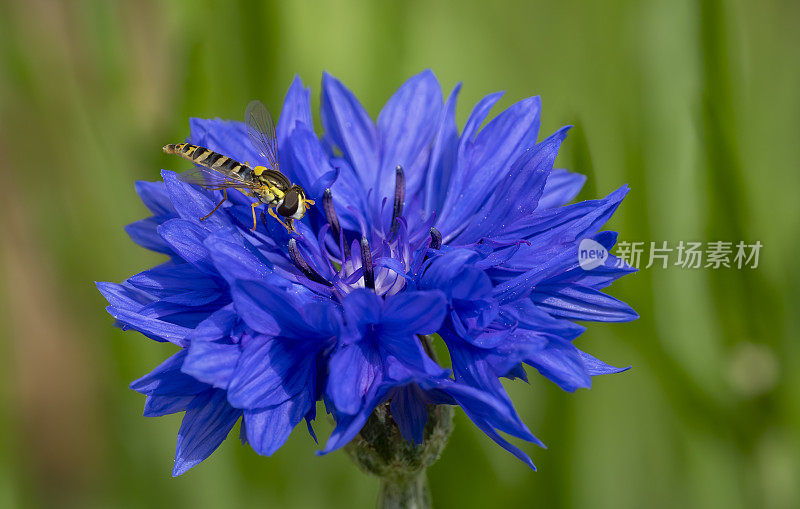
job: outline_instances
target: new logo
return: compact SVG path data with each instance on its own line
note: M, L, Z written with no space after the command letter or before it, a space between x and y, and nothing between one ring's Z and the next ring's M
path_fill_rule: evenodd
M604 246L593 240L588 238L582 240L579 245L578 254L578 259L580 267L585 270L590 270L602 265L608 257L608 252Z

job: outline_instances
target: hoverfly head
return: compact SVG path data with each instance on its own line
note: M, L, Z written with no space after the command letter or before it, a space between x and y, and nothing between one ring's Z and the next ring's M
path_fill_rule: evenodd
M277 213L285 217L299 220L303 217L306 211L314 201L306 199L304 191L299 185L293 185L285 195L281 203L277 208Z

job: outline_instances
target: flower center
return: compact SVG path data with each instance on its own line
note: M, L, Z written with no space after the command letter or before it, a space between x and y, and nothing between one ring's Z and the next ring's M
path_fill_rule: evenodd
M429 249L438 250L442 244L442 234L435 228L431 228L429 237L422 238L418 235L411 241L403 215L405 196L405 175L402 167L397 165L395 173L395 191L391 223L388 235L379 232L370 238L378 243L371 247L367 232L363 232L355 252L340 221L335 208L331 190L326 188L322 198L322 205L330 232L338 249L332 248L330 243L325 241L324 233L318 240L320 256L312 256L317 268L303 257L295 238L290 239L288 246L289 255L296 268L311 281L330 287L340 297L359 287L371 288L381 295L390 295L402 291L407 277L413 275L427 256ZM330 276L320 275L320 270ZM348 231L351 240L353 233Z

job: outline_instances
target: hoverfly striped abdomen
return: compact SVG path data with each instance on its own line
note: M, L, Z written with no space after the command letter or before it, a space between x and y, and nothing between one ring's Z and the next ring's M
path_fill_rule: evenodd
M228 174L235 178L246 180L252 179L252 169L231 158L200 146L187 143L182 143L178 144L169 144L164 147L164 152L172 154L178 155L192 162L223 173Z

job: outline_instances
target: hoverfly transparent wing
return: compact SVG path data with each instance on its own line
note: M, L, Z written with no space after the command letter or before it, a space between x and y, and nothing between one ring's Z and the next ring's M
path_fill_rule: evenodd
M241 189L256 189L260 186L253 182L244 181L214 170L196 166L179 174L178 177L181 181L201 186L205 188L215 190L232 188Z
M261 101L253 100L247 105L245 116L245 121L250 138L254 148L268 163L272 170L280 171L278 156L277 140L274 122L272 117L268 109Z

